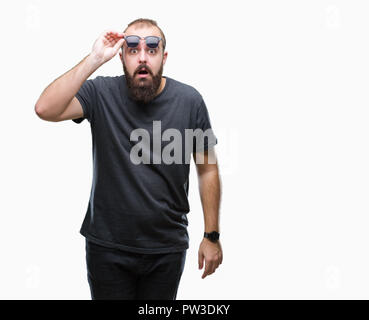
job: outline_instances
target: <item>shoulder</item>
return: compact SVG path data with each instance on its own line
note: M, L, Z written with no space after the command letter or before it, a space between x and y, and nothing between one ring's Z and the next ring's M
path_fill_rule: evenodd
M203 98L199 91L193 86L177 80L172 78L167 77L171 82L172 88L176 95L178 96L178 95L187 100L192 102L195 105L199 107L200 106L202 101L203 101Z
M91 80L98 85L106 85L110 86L115 84L123 77L121 76L97 76Z
M87 81L89 81L94 85L97 91L103 91L103 92L108 90L113 91L119 90L119 81L122 81L122 76L98 76L96 77Z

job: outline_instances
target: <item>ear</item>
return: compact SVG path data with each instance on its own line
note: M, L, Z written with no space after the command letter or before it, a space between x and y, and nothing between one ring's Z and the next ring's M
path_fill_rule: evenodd
M123 58L122 49L119 49L119 54L121 62L123 63Z
M167 50L165 53L164 51L163 60L163 65L165 65L167 58L168 54Z

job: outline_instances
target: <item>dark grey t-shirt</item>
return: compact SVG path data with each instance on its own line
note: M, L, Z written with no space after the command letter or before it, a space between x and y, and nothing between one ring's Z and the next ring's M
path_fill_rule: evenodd
M161 131L168 129L176 129L182 134L183 152L187 143L185 129L210 129L211 125L207 108L200 93L192 87L166 76L165 88L147 105L137 103L129 97L124 75L115 77L101 76L85 81L76 96L83 108L84 118L72 119L77 123L81 123L85 118L89 121L92 135L93 177L91 192L86 215L80 231L83 236L99 244L137 253L164 253L180 251L189 248L188 225L187 214L190 210L188 201L189 177L190 164L185 159L185 151L181 163L153 163L153 121L161 121ZM150 156L150 163L133 163L130 156L132 149L140 140L131 141L131 132L139 128L145 130L150 134L150 142L148 152ZM211 129L213 139L205 138L204 150L213 147L218 141ZM163 150L174 139L169 141L162 141L159 150ZM200 151L195 142L190 152Z

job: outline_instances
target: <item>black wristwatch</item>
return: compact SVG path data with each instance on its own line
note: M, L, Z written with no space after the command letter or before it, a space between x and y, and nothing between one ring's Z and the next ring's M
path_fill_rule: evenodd
M204 237L215 243L216 242L220 239L219 238L220 234L216 231L212 231L211 233L204 232Z

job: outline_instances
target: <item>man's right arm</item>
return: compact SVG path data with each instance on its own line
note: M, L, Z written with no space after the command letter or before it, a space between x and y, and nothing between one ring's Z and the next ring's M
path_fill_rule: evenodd
M124 33L111 31L106 31L100 35L95 42L91 53L82 60L79 64L52 82L41 94L35 106L35 113L42 119L48 121L56 122L60 121L80 118L84 116L83 110L79 101L75 96L83 84L93 72L94 72L103 64L112 58L123 44Z
M47 121L51 121L55 122L65 120L83 117L83 110L81 104L75 96L82 85L87 79L99 66L99 65L90 54L72 69L55 80L43 91L35 106L35 111L40 118Z

